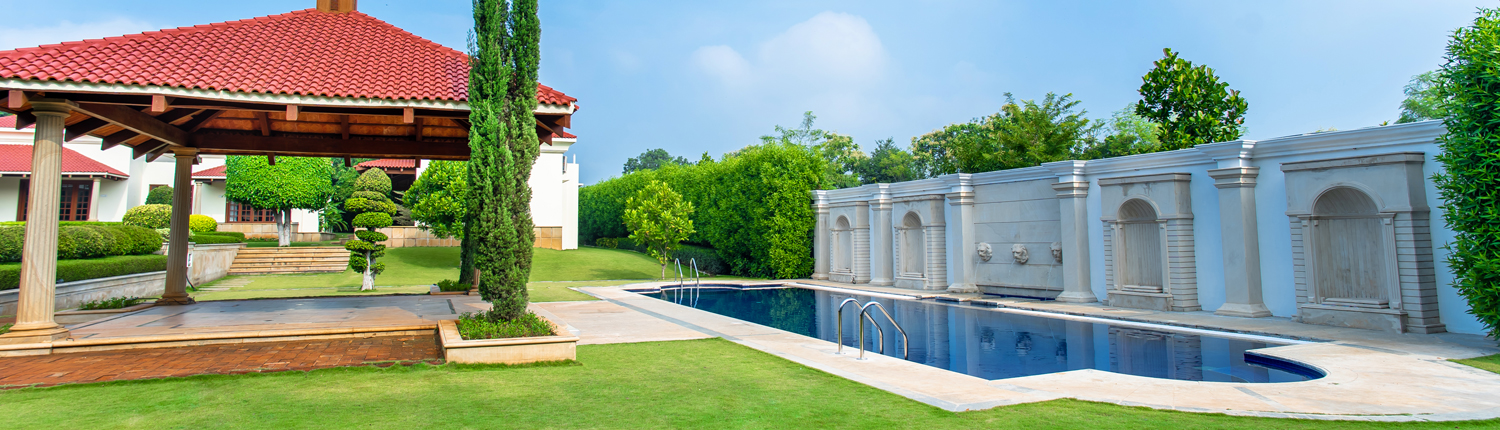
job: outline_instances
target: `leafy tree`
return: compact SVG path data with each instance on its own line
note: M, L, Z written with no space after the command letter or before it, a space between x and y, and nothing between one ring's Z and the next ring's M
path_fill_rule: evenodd
M1410 81L1403 89L1406 98L1401 102L1401 112L1396 124L1446 118L1448 114L1447 99L1442 93L1439 80L1441 76L1438 71L1430 71L1412 77Z
M683 157L673 157L664 149L651 149L641 154L640 156L628 159L624 166L623 174L627 174L641 170L655 170L661 167L669 164L680 165L685 165L689 162Z
M666 277L666 266L679 244L695 231L690 217L694 211L692 203L683 201L683 197L661 181L653 180L627 200L623 220L631 231L630 238L637 244L645 247L649 255L657 260L661 267L661 278Z
M910 153L894 145L893 139L889 138L877 142L877 145L867 162L860 166L860 179L862 183L893 183L920 179L920 172L917 159Z
M953 173L974 173L1036 166L1046 162L1066 160L1090 145L1101 125L1086 118L1087 111L1073 111L1080 102L1072 99L1071 93L1060 96L1049 92L1040 103L1034 100L1016 101L1011 93L1006 93L1007 102L998 113L963 124L955 124L917 138L913 143L913 151L919 159L919 168L927 177Z
M1164 49L1165 58L1154 62L1154 68L1145 75L1139 91L1143 98L1135 107L1135 113L1160 125L1160 146L1155 150L1164 151L1187 148L1200 144L1234 140L1242 135L1243 117L1248 106L1237 90L1230 90L1227 83L1221 82L1212 69L1206 66L1195 66L1169 49Z
M539 153L539 142L534 130L540 30L536 0L515 0L509 3L499 0L474 0L474 30L471 47L469 91L471 160L467 163L470 198L464 228L464 245L472 255L474 268L479 272L474 282L483 298L493 304L487 318L513 320L526 314L527 290L535 234L529 208L531 193L528 183L532 167Z
M344 204L344 210L354 215L353 227L366 229L354 231L357 239L346 243L344 247L352 253L348 264L353 270L364 273L361 290L373 290L375 276L384 271L385 265L376 261L383 256L386 246L378 243L389 239L386 235L376 230L391 226L391 215L397 212L397 205L390 200L391 182L383 170L372 168L363 173L355 183L355 190Z
M466 162L437 160L431 162L406 193L404 197L411 210L413 219L421 223L421 228L440 238L462 238L468 192Z
M1500 10L1482 8L1472 25L1455 31L1447 47L1446 62L1439 72L1439 99L1447 100L1448 110L1443 118L1447 133L1439 140L1443 152L1435 157L1445 168L1433 177L1444 201L1442 213L1445 223L1457 236L1446 247L1449 252L1447 262L1455 277L1454 286L1470 305L1469 313L1475 315L1488 328L1490 336L1500 338L1500 215L1495 202L1500 201L1500 133L1500 91L1500 76L1493 72L1500 59Z
M169 186L160 186L150 189L148 193L145 204L150 205L160 204L161 205L172 205L173 188Z
M803 146L813 150L819 154L827 161L826 182L833 188L847 188L861 185L857 172L868 159L853 141L852 137L813 128L816 117L811 111L806 111L799 128L788 129L778 125L775 129L777 135L766 135L761 137L762 144L783 144Z
M1075 158L1085 160L1107 158L1153 152L1160 146L1159 134L1160 126L1134 113L1134 104L1113 113L1110 119L1106 121L1102 133L1105 137L1082 149Z
M275 165L270 165L266 156L229 156L226 161L226 199L259 208L275 210L279 246L289 246L291 235L291 209L315 210L323 208L333 190L331 178L332 168L330 161L324 158L290 157L280 157Z

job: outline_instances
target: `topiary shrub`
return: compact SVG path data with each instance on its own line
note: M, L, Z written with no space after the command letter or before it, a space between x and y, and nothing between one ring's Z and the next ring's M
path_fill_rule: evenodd
M189 223L190 231L195 233L212 232L217 231L217 221L208 216L199 214L194 214L189 216Z
M151 189L148 193L145 204L149 205L171 205L173 196L173 188L169 186L162 186Z
M148 204L130 208L123 217L123 224L143 227L153 229L161 229L169 227L172 207L168 205L156 204Z
M355 182L355 189L359 191L371 191L388 198L393 189L391 180L383 170L376 168L371 168L360 175Z
M348 213L356 214L352 221L353 227L366 229L354 231L357 239L346 243L345 248L351 252L350 261L350 268L363 274L362 290L374 290L374 277L382 272L385 265L376 261L384 255L385 246L377 243L388 239L386 235L375 230L392 225L392 214L397 213L397 206L389 200L390 181L380 169L370 169L357 180L355 186L357 190L343 205Z
M121 226L80 225L59 227L57 259L61 260L94 258L110 256L150 254L160 249L162 243L159 235L153 230L134 226ZM24 227L0 227L0 262L21 262L24 235Z

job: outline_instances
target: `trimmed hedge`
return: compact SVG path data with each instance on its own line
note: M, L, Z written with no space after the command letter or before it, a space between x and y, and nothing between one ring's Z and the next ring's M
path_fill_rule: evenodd
M85 221L60 221L59 226L79 226L86 225L109 226L114 226L121 225L124 223L118 222ZM0 222L0 227L23 226L27 223L24 221L10 221L6 222Z
M195 237L208 235L217 236L227 236L236 238L242 242L247 241L246 234L242 232L220 231L214 231L212 232L198 232L193 234ZM273 241L276 239L270 239Z
M169 228L172 208L170 205L158 205L143 205L130 208L123 217L123 224L128 225L132 225L154 229L158 229Z
M58 260L127 255L138 255L149 254L160 250L162 242L157 232L150 229L133 226L80 225L60 227L59 232L57 255ZM21 253L24 240L24 227L0 227L0 262L21 262Z
M130 255L88 259L59 260L57 264L57 277L63 282L68 282L159 271L165 271L167 263L165 255ZM0 290L17 289L19 284L20 263L0 263Z
M196 233L213 232L217 230L218 222L211 217L199 214L192 214L189 218L189 227L192 232Z
M213 244L236 243L242 243L246 241L242 238L226 235L196 234L190 237L190 242L201 244Z

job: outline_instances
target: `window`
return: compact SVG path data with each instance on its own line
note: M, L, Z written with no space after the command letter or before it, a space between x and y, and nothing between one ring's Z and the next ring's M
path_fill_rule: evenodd
M238 202L230 201L226 210L226 221L231 223L242 222L248 223L253 222L275 222L275 210L256 208L247 204L243 204Z
M93 181L63 181L61 185L59 216L59 221L89 221L92 192L94 185ZM17 221L27 221L27 208L29 200L29 180L21 180Z

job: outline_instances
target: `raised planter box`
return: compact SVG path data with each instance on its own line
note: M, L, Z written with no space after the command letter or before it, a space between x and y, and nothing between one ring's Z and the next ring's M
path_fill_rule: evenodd
M548 322L552 328L553 336L499 339L463 340L453 320L438 321L438 336L447 362L458 363L519 364L571 360L576 359L576 345L579 338L570 334L549 319Z
M430 295L464 295L468 294L468 290L460 291L442 291L438 286L434 285L430 287Z
M159 271L62 283L56 285L55 294L55 310L75 309L86 302L119 297L157 297L164 293L166 271ZM0 291L0 315L15 315L20 289Z
M142 310L155 306L155 303L143 303L137 305L119 309L91 310L81 310L58 312L54 314L54 321L59 324L68 325L88 322L121 314L131 312Z

